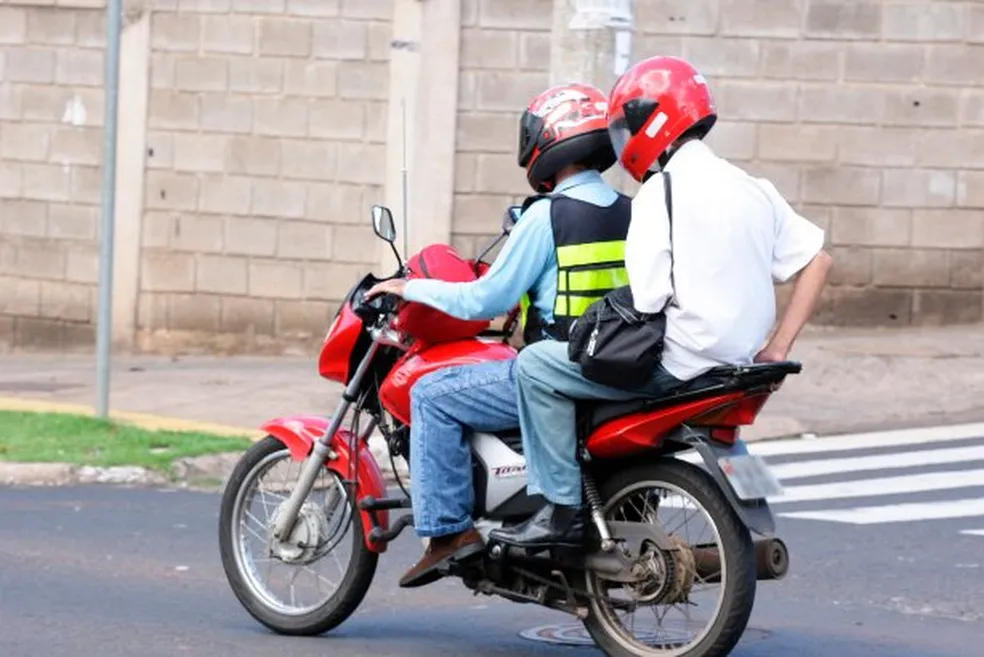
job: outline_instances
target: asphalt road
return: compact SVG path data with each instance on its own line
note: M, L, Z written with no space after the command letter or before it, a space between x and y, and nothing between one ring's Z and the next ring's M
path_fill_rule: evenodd
M415 591L398 589L395 581L420 553L421 542L406 532L382 559L373 585L360 611L331 634L307 639L279 637L262 628L239 606L226 583L218 557L216 531L219 497L213 493L92 486L48 489L0 488L0 655L7 657L139 657L183 655L290 656L435 655L595 655L596 648L557 646L529 641L519 633L536 625L572 622L565 614L474 595L450 579ZM792 570L786 581L762 583L749 630L734 657L984 657L984 536L972 532L984 529L984 512L976 513L966 500L984 500L984 486L867 497L862 494L886 476L925 475L926 465L907 472L890 465L888 471L815 474L837 466L802 465L885 455L885 450L829 451L821 455L783 455L780 448L769 463L797 466L783 482L801 501L777 505L781 532L792 552ZM940 520L911 514L907 521L887 521L871 508L911 504L903 510L956 509ZM941 449L961 448L972 458L984 442L980 439L908 446L902 450L935 454ZM937 465L942 474L974 472L974 459ZM817 487L839 477L841 498L825 500ZM845 511L856 514L819 519L802 515ZM844 521L859 514L869 525Z

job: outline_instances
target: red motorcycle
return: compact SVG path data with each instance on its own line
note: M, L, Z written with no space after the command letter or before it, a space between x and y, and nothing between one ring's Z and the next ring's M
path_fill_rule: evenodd
M450 566L448 573L474 592L565 611L580 619L598 646L608 655L702 657L728 654L743 634L753 606L758 581L782 578L788 570L788 551L775 529L767 498L782 490L762 460L747 453L738 439L740 426L752 424L763 405L789 375L801 372L797 362L714 369L668 398L582 404L578 410L578 435L585 491L597 537L582 550L556 549L532 554L487 540L492 529L524 521L545 502L526 494L526 467L519 431L472 434L476 527L488 543L481 557ZM500 334L472 332L471 336L433 345L400 329L401 300L383 295L366 301L365 293L379 280L369 274L352 288L329 328L319 359L320 376L346 385L333 417L285 416L262 425L268 436L247 450L230 477L222 499L219 532L222 563L234 594L255 619L278 633L310 636L335 628L357 609L372 582L380 553L414 520L410 512L394 518L389 514L412 506L403 481L396 480L403 494L392 496L367 441L377 428L386 441L391 463L397 454L409 461L410 389L420 377L439 368L513 358L517 351L506 343L516 321L515 309ZM393 245L395 230L390 210L374 205L372 215L376 235ZM485 265L481 256L474 261L477 275ZM406 275L402 262L396 276Z

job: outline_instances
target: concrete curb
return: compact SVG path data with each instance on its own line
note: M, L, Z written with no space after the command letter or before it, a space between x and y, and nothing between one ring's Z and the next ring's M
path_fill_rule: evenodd
M136 466L95 467L63 463L29 463L0 461L0 484L32 486L57 486L93 483L135 485L175 485L173 481L160 473ZM121 411L111 411L110 419L148 430L203 433L233 437L245 437L255 441L263 437L262 433L255 429L149 414ZM229 455L213 455L176 460L175 469L179 479L178 485L190 485L192 477L225 481L234 466L229 464ZM71 414L92 417L96 413L90 406L11 397L0 397L0 411Z
M0 462L0 484L28 486L58 486L93 483L135 485L165 485L171 483L167 477L141 467L131 466L98 467L77 465L65 463L28 463Z

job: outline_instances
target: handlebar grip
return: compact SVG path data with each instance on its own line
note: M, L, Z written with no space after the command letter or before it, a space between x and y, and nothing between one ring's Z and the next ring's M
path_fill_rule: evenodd
M380 312L388 314L395 312L402 300L399 296L387 293L374 298L373 301L377 302Z
M388 293L375 296L367 300L365 296L365 292L360 292L353 303L355 314L365 321L373 322L380 316L392 313L398 308L401 298L397 296Z

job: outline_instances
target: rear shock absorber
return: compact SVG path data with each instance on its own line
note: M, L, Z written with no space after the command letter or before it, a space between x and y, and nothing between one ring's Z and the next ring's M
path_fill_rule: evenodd
M598 531L601 538L601 548L604 552L609 553L613 552L615 548L615 544L603 515L603 509L601 497L593 477L586 469L582 469L582 478L584 493L589 505L592 519Z

